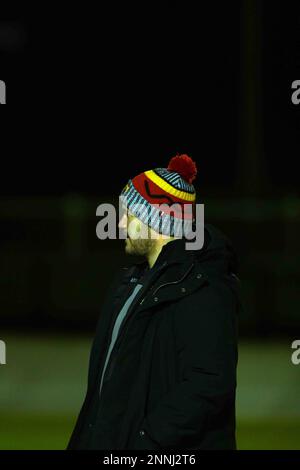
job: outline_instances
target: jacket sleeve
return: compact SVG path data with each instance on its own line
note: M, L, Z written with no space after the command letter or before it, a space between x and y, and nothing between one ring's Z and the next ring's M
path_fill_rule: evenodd
M220 283L218 287L207 285L194 294L189 295L179 301L174 316L177 361L181 372L179 381L163 398L159 404L145 416L142 426L148 436L163 447L176 446L187 446L195 440L199 439L205 430L208 423L212 423L214 419L220 419L220 415L235 398L237 354L236 312L237 306L236 300L230 289L224 284Z

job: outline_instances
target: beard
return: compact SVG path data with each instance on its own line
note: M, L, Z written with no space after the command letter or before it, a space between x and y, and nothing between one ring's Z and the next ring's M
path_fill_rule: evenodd
M147 256L153 249L155 245L155 240L150 238L148 239L140 239L142 238L134 239L128 237L125 241L125 252L128 254L142 256Z

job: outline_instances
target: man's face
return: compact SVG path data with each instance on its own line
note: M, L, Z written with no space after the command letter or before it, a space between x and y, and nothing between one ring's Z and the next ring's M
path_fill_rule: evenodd
M147 256L153 248L155 244L155 239L151 239L150 228L144 224L132 214L127 210L122 217L119 223L119 228L127 230L127 237L125 240L125 252L128 254L144 256Z

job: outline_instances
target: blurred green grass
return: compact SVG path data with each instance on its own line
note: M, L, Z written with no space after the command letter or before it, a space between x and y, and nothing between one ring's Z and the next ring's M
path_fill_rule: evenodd
M5 430L1 435L1 449L10 450L16 449L21 450L35 449L36 450L58 450L65 449L67 445L69 437L75 423L74 416L54 415L43 415L21 414L15 415L11 413L1 414L1 426ZM294 420L286 421L270 419L271 420L249 422L245 421L239 421L237 427L237 445L239 450L254 449L263 450L274 449L291 450L300 449L300 427L299 420Z
M92 338L75 336L21 336L8 333L0 336L7 344L7 364L0 367L0 382L1 386L0 405L0 449L12 450L43 449L65 449L73 428L85 394L89 353ZM300 366L293 365L290 360L291 351L290 346L292 340L279 342L240 342L239 353L237 402L237 443L239 449L300 449Z

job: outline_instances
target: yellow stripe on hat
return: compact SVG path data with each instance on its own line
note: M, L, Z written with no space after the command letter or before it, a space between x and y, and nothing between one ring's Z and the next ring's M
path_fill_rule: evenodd
M180 199L188 201L194 201L196 197L196 194L191 194L184 191L179 190L175 188L158 175L152 170L149 170L144 172L147 177L162 189L168 193Z

